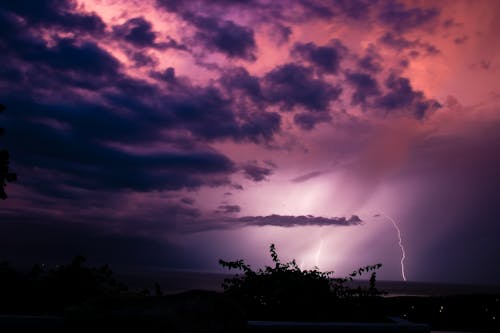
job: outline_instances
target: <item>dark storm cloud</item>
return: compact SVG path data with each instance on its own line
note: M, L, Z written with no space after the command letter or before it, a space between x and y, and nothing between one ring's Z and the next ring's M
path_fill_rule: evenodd
M359 68L359 69L373 73L377 73L381 71L383 67L382 66L381 61L382 63L382 58L378 52L376 50L374 46L370 46L367 50L365 55L359 59L357 63Z
M105 25L99 16L94 13L86 13L76 12L78 4L74 0L46 0L42 1L20 0L15 1L4 1L1 6L3 10L24 18L27 22L30 28L37 26L49 27L53 26L61 28L67 31L72 31L81 33L98 34L104 33Z
M440 50L435 46L429 43L418 40L409 40L403 37L392 32L386 32L383 36L379 38L380 42L396 50L401 51L408 49L412 49L411 54L418 55L418 51L414 50L417 49L424 51L428 55L436 55L440 53Z
M262 181L264 180L273 173L273 168L271 167L267 167L258 165L257 161L249 161L246 163L241 167L246 178L247 178L256 182Z
M53 69L74 72L89 73L96 76L115 75L121 65L116 59L93 42L88 42L78 45L74 39L60 39L55 46L46 48L32 49L31 52L25 50L24 56L26 61L35 62L39 62L49 66Z
M191 145L189 149L167 152L144 154L128 152L107 143L108 141L124 143L128 141L135 143L157 141L161 136L154 123L159 120L151 110L140 109L141 117L137 119L133 116L120 114L111 109L97 105L87 104L44 104L13 99L5 99L10 107L18 112L11 114L8 121L16 138L11 145L16 154L16 163L22 166L39 168L56 171L67 176L60 179L67 185L90 189L134 189L140 191L178 189L186 187L193 188L205 185L218 185L229 183L228 176L236 170L232 162L225 156L212 150Z
M347 48L338 40L332 40L328 46L317 46L314 42L304 43L296 43L292 51L292 53L313 64L322 73L326 73L337 74L339 70L341 61L343 57L347 52Z
M121 72L121 64L108 53L92 42L79 43L71 39L61 39L51 46L24 36L9 36L2 40L11 54L2 54L6 64L13 62L12 69L22 63L23 71L13 69L9 76L18 76L20 94L30 91L44 90L51 87L61 92L65 92L67 97L79 99L70 89L77 87L95 91L107 87L113 87L113 91L108 90L101 92L102 96L108 102L108 106L88 105L88 110L80 110L74 114L62 112L57 115L64 119L70 117L80 118L78 126L92 125L96 121L105 125L94 130L105 138L121 139L128 141L140 139L135 133L151 138L158 132L157 125L162 124L168 128L185 128L199 138L210 140L228 138L258 142L270 140L280 128L281 119L279 114L270 112L240 112L240 120L233 111L233 101L224 97L216 87L201 87L176 81L174 68L168 68L162 73L153 73L152 76L166 81L174 86L176 90L169 93L162 92L155 86L140 80L130 78ZM121 116L116 113L117 109L130 111L128 116ZM163 110L159 112L159 104Z
M391 74L385 82L386 89L388 87L388 92L375 100L375 105L386 114L397 113L403 112L417 119L422 119L428 115L431 112L442 106L435 100L426 98L422 92L413 90L411 85L409 79L392 74Z
M195 39L209 50L223 53L230 58L240 58L249 61L255 61L256 41L255 43L254 33L252 29L238 24L230 20L223 20L213 17L200 16L190 13L182 17L192 24L198 29L195 35Z
M127 20L124 24L113 26L113 33L115 37L124 39L126 41L137 47L143 48L144 47L151 47L155 46L156 34L152 29L151 23L142 17L137 17Z
M275 133L279 132L281 127L281 117L278 113L272 112L258 112L254 113L245 115L245 121L241 127L241 134L243 138L247 138L251 141L257 143L261 143L271 141Z
M358 225L362 223L362 221L358 216L354 215L347 219L344 217L334 217L330 218L307 215L308 216L298 216L278 215L275 214L267 216L248 216L239 218L233 221L236 223L240 223L251 226L273 226L286 227L307 226L311 225L318 226L345 226Z
M188 50L186 46L178 42L174 39L168 36L165 41L161 41L157 40L157 33L153 29L151 22L142 17L134 17L122 24L113 26L112 30L112 34L115 39L120 39L125 41L136 47L141 49L149 47L163 50L166 49L174 49L186 51Z
M301 106L311 110L319 111L323 111L327 110L330 102L336 100L339 96L342 90L340 87L331 85L323 80L315 78L312 69L298 64L289 63L275 68L264 76L265 96L270 102L279 104L286 110L291 110L297 106Z
M236 68L232 68L225 71L224 72L220 79L221 84L227 89L231 91L236 90L240 90L247 96L251 98L255 101L262 100L262 93L260 81L258 77L250 75L246 69L242 67L238 67Z
M381 94L378 84L375 78L368 74L360 73L347 73L346 78L347 82L355 88L355 90L351 98L351 105L361 105L365 106L367 102L367 99Z
M171 67L169 67L164 70L160 72L151 71L150 74L151 77L164 82L172 84L176 83L176 81L175 68Z
M50 45L38 36L38 31L32 31L28 29L19 20L14 18L8 13L3 13L0 10L0 22L2 29L9 33L3 34L0 38L0 43L4 46L5 50L1 56L6 58L11 64L17 64L17 60L23 60L31 64L35 63L59 70L86 72L93 74L115 73L120 65L118 61L95 43L90 41L81 42L72 38L63 38L57 39Z
M56 39L50 44L37 36L38 32L25 29L19 25L18 20L9 19L1 22L2 26L10 33L0 36L0 43L6 50L0 54L1 60L5 68L9 68L10 74L1 78L2 81L15 78L16 85L12 86L10 90L19 90L21 94L38 89L47 90L51 88L58 91L66 90L76 87L87 89L95 89L109 83L109 81L116 78L121 67L119 61L92 41L83 42L70 38L64 38Z
M280 115L274 112L242 110L238 116L234 111L233 99L227 98L215 87L209 87L204 88L200 87L192 87L180 96L169 100L165 100L166 106L170 106L175 121L178 125L182 124L187 129L200 138L208 140L213 140L227 138L231 138L237 141L249 140L253 142L259 142L271 140L274 134L280 130L281 120Z
M417 7L409 8L403 3L396 1L386 1L388 2L383 2L378 17L380 21L395 31L405 31L423 26L433 22L439 17L440 13L439 9L435 8L419 8Z

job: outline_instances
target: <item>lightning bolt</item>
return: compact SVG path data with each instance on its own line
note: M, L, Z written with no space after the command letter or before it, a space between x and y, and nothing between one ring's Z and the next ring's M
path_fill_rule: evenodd
M406 258L406 252L403 243L402 238L401 231L395 220L388 215L382 212L373 216L375 217L384 216L387 220L391 222L397 233L399 248L400 246L402 256L401 257L400 263L401 269L401 274L404 281L408 281L407 280L405 273L405 269L404 262Z

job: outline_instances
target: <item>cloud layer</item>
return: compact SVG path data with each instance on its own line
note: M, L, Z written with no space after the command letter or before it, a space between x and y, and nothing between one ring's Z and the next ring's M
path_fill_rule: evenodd
M497 176L484 166L499 164L492 156L499 139L487 126L498 127L498 58L495 45L495 1L466 6L464 2L415 3L408 1L340 1L305 0L288 2L264 0L226 1L191 1L167 0L102 2L94 0L55 0L34 2L22 0L0 4L0 62L0 102L9 108L0 121L7 130L2 142L11 151L12 169L20 175L18 183L9 187L9 206L0 212L2 221L29 219L59 226L73 223L127 238L142 237L181 239L185 233L227 229L228 218L234 228L257 227L355 226L362 221L358 218L328 218L323 216L348 216L377 205L388 205L387 210L399 211L404 195L385 198L396 187L401 194L429 188L448 160L456 160L455 177L443 182L445 189L454 182L483 189L473 196L491 198L498 189ZM446 207L449 192L435 199ZM427 257L431 242L417 250ZM469 157L459 158L462 147ZM470 209L482 206L478 200Z

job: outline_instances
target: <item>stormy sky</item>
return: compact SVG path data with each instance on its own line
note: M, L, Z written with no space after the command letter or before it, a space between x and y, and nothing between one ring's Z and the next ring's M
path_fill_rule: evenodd
M0 103L7 106L0 123L7 130L0 143L11 152L11 169L17 173L18 181L7 186L8 199L0 203L0 258L20 263L60 263L80 253L90 260L124 266L217 271L217 259L245 259L254 266L269 263L267 248L273 242L284 259L295 258L302 267L334 270L342 275L362 265L384 263L378 278L401 280L400 249L391 218L399 225L406 254L406 278L413 281L492 283L500 281L500 128L500 26L498 1L297 0L293 1L249 0L185 1L175 0L15 0L0 4Z

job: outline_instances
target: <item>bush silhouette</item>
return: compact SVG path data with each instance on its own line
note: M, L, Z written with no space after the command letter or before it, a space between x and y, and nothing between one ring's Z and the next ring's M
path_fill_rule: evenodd
M88 301L118 294L127 289L125 285L116 280L113 273L107 265L99 267L88 267L84 266L85 258L77 255L70 264L58 266L52 269L47 269L42 265L35 265L29 273L20 273L16 271L6 262L0 263L0 312L9 313L50 313L54 314L61 313L68 307L81 304Z
M281 264L274 244L270 244L270 253L274 266L268 266L255 271L242 260L232 261L219 260L219 264L226 268L239 270L244 273L225 280L223 284L224 293L232 297L246 309L248 316L253 319L296 320L332 320L341 319L358 320L362 318L370 319L377 314L376 309L370 308L379 293L375 286L376 280L375 270L380 268L381 264L363 267L351 273L348 277L340 278L332 278L333 272L321 272L317 268L309 270L301 270L294 260ZM358 276L371 271L369 288L353 288L346 286L347 282Z

